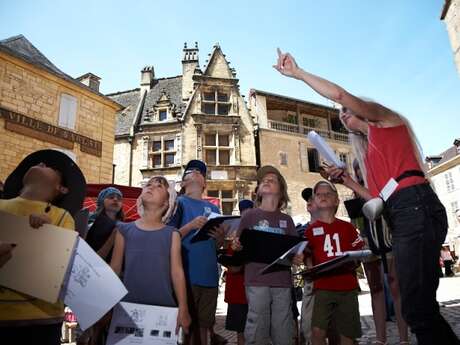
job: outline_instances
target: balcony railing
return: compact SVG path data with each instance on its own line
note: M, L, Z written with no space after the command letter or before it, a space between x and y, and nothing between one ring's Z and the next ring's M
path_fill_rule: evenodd
M311 130L313 130L323 137L327 139L344 142L348 143L348 136L346 133L342 133L338 132L325 130L317 128L310 127L299 125L283 122L268 120L268 127L275 130L288 133L307 135Z

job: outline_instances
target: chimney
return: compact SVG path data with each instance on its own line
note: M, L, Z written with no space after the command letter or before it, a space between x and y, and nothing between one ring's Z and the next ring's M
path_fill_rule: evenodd
M92 90L98 92L99 92L100 80L102 79L97 76L91 73L87 73L75 79L78 81L83 84L87 86Z
M145 89L147 91L148 91L153 87L154 75L154 70L153 66L145 66L141 71L141 81L140 85L141 91Z
M184 43L182 65L183 69L182 78L182 96L183 100L188 100L193 90L193 75L198 67L197 73L199 69L199 53L198 44L199 43L195 42L195 48L187 48L187 43Z

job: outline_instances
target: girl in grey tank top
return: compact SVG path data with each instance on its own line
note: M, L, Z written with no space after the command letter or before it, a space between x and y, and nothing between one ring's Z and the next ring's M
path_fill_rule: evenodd
M120 275L124 263L123 281L129 293L122 299L127 302L170 307L178 307L177 327L182 327L187 334L191 320L188 312L185 280L181 256L181 241L180 236L176 229L163 223L163 218L174 203L170 201L170 195L173 191L165 178L160 176L151 178L143 189L137 201L138 211L141 218L131 223L117 223L117 231L111 265L114 271Z

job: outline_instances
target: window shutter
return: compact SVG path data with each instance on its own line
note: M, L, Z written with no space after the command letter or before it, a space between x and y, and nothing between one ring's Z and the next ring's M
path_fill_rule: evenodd
M147 137L143 137L142 144L142 152L141 167L144 168L148 168L148 150L149 138Z
M62 94L61 96L59 116L58 125L61 127L65 127L71 129L75 129L76 118L77 104L77 99L73 96L66 94Z
M309 170L308 159L308 155L307 144L303 142L300 142L299 145L300 165L302 171L308 172Z

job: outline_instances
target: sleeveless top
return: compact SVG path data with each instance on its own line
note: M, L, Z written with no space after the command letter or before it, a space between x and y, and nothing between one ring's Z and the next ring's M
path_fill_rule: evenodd
M407 170L422 170L416 156L416 152L406 125L402 125L383 128L369 125L368 134L368 148L365 159L365 163L367 170L367 178L369 191L373 197L377 197L390 178L395 179ZM414 185L427 182L425 178L417 176L411 176L400 181L397 190Z
M158 230L149 231L143 230L136 226L135 222L126 223L118 222L117 226L125 241L123 282L129 293L122 300L126 302L172 307L176 307L177 303L175 299L172 285L170 255L171 251L172 235L176 229L170 226L166 226Z

